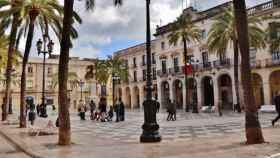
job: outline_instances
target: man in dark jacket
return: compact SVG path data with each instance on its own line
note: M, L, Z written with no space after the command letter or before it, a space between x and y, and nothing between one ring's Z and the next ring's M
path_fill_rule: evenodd
M276 105L276 110L278 114L278 116L273 120L272 121L272 126L274 126L276 122L280 119L280 89L274 99L275 107Z

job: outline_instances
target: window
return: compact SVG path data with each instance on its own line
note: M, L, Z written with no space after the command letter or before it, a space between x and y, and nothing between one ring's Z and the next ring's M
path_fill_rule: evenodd
M153 80L156 80L157 79L156 68L154 67L153 66L152 71Z
M28 66L27 71L30 75L31 74L33 73L33 67L32 66Z
M207 35L206 30L202 30L201 34L201 38L204 39L208 38L207 37Z
M167 67L166 60L162 60L162 73L166 74L167 72Z
M47 72L48 75L52 75L52 68L50 67L48 67Z
M142 64L143 66L146 65L146 56L144 55L142 55Z
M133 62L134 68L137 67L137 61L135 56L133 59Z
M33 87L33 81L32 80L28 80L26 86L27 89L32 89Z
M176 58L173 58L174 72L179 72L179 62L178 57L174 57Z
M137 71L134 71L134 75L133 73L134 78L134 82L137 82Z
M147 77L147 71L145 70L143 70L143 81L146 81Z
M164 50L165 48L165 42L161 42L161 49Z
M272 53L272 60L280 60L280 51L278 50L274 50Z
M156 64L155 53L152 53L152 64Z
M277 39L279 36L280 29L280 25L278 23L272 22L273 23L269 23L269 28L270 38L273 39Z
M211 64L208 59L208 53L207 52L203 52L202 55L202 57L203 67L208 68L206 67L211 67Z
M50 79L47 84L47 86L50 90L52 87L52 81Z

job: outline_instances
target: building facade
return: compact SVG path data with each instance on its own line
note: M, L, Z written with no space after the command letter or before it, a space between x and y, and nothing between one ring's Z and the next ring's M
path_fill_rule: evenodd
M224 109L233 109L233 105L237 103L236 93L235 90L233 60L234 56L233 49L230 45L226 51L225 55L218 55L208 51L206 43L208 37L208 33L211 27L214 22L214 18L222 13L224 9L228 9L232 6L232 2L229 2L204 11L198 11L191 7L184 10L182 14L187 16L192 14L193 21L202 31L202 39L200 43L194 42L188 43L188 59L191 59L189 64L193 65L193 73L188 75L188 84L185 84L185 76L183 46L182 41L172 46L169 42L168 36L170 32L171 23L165 26L158 27L155 34L152 50L155 61L154 70L157 75L154 81L156 89L157 98L160 102L162 108L165 108L168 99L174 100L177 104L179 109L185 109L187 105L197 102L199 107L204 106L217 106L220 102ZM271 51L268 46L264 49L259 49L251 48L250 53L252 73L252 81L256 102L258 106L266 104L273 104L273 97L276 91L280 89L280 54L279 50L275 50ZM132 107L140 107L144 100L144 88L145 83L141 80L134 80L135 74L142 79L145 68L141 64L142 58L145 53L145 44L137 46L120 51L115 54L128 61L130 74L130 83L120 85L120 91L127 105ZM248 9L248 15L261 17L279 15L280 13L280 0L274 0ZM129 102L135 102L135 97L139 92L133 88L135 87L139 88L140 106L135 106ZM260 27L265 31L271 24L273 20L264 20ZM242 86L239 78L240 94L242 91ZM135 60L140 66L134 67Z
M95 59L80 59L76 57L72 57L69 62L69 72L76 74L75 82L68 82L68 91L69 99L72 105L77 104L80 99L88 101L92 99L98 101L101 94L100 86L94 79L90 80L85 80L85 76L88 66L94 65ZM27 66L26 93L26 97L33 99L35 104L40 104L42 101L42 92L43 70L43 58L30 58ZM46 103L51 104L58 105L58 72L59 56L53 56L50 58L46 59L45 73L45 89ZM13 78L12 89L12 105L16 106L20 106L20 75L16 75L18 76ZM3 83L0 87L0 98L3 98L5 94L5 86ZM21 62L15 70L15 74L21 74ZM0 100L1 105L3 100Z

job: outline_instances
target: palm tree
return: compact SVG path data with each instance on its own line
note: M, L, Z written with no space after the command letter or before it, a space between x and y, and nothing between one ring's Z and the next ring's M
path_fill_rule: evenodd
M237 101L237 105L240 105L239 84L239 72L238 65L239 50L237 34L236 29L236 22L234 14L233 9L227 9L220 15L215 18L211 28L209 32L208 40L207 41L208 49L210 52L217 53L218 56L225 56L227 48L233 45L234 53L234 75L235 89ZM254 16L250 16L248 20L250 46L254 47L255 48L260 49L265 47L265 32L259 28L259 25L261 25L261 19L258 18Z
M200 42L201 37L201 33L202 31L192 22L192 18L190 15L186 16L185 15L181 15L173 24L171 27L171 32L168 37L169 39L169 43L176 45L180 38L183 43L184 48L184 64L186 68L188 61L188 43L192 42ZM185 85L186 91L186 103L187 103L186 107L186 111L190 110L189 109L188 104L188 97L187 93L188 89L187 82L187 74L185 71L185 81L186 87Z
M6 70L6 83L5 98L10 98L11 92L11 76L13 64L12 63L14 55L14 48L16 40L17 31L19 23L19 18L18 20L19 14L18 12L14 12L13 14L12 12L12 23L10 32L8 52L8 56ZM6 7L10 4L12 8L22 2L19 1L21 0L11 0L11 2L7 1L1 1L0 6L0 8ZM2 115L2 121L5 121L7 118L7 107L9 104L9 99L4 99ZM11 21L10 18L5 17L2 21L1 19L2 24L5 24L1 26L1 30L2 34L4 32L3 30L7 28L8 28L9 22ZM5 23L3 22L4 20L5 22Z
M264 140L258 116L258 112L256 104L254 98L251 76L250 61L249 50L248 21L247 16L246 5L245 0L233 0L234 8L234 13L235 17L238 42L241 54L241 78L244 91L243 98L244 96L245 112L245 117L246 125L245 123L246 132L247 144L251 144L264 143Z
M64 12L63 25L61 43L60 57L59 64L59 125L60 123L59 132L59 137L58 144L61 145L70 145L71 143L71 129L70 120L67 97L67 88L68 74L69 52L71 46L69 33L71 32L72 22L73 10L74 0L64 0ZM86 7L88 10L93 9L95 0L86 0ZM122 0L114 0L114 5L118 5L122 4Z
M25 72L32 43L34 31L35 23L37 22L42 30L48 36L48 26L51 26L55 32L58 32L57 28L61 28L61 23L63 7L59 5L58 1L54 0L46 1L48 0L32 0L30 1L22 1L15 4L13 3L9 5L13 6L7 9L3 9L0 13L0 18L5 18L10 15L18 14L18 21L22 26L21 30L25 30L23 35L27 35L25 50L22 63L21 85L20 106L20 127L26 127L25 104L25 96L26 80L26 76ZM21 35L19 31L19 39ZM26 30L29 32L26 34ZM13 50L15 46L15 42L13 48Z

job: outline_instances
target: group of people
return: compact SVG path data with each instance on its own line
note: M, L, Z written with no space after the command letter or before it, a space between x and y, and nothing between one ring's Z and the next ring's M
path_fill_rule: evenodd
M114 106L110 106L109 110L107 112L107 101L105 97L101 97L97 108L96 104L92 99L88 105L86 105L81 99L79 102L78 109L79 115L81 120L86 120L86 113L90 108L90 119L93 120L104 122L108 122L113 121L114 113L116 114L116 122L123 121L125 120L125 107L121 99L121 97Z

